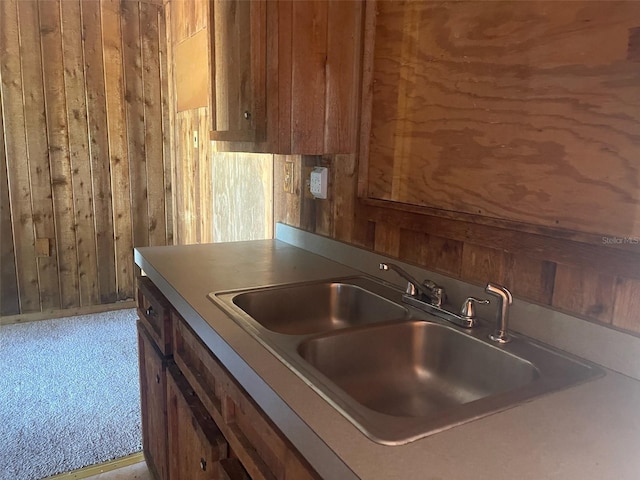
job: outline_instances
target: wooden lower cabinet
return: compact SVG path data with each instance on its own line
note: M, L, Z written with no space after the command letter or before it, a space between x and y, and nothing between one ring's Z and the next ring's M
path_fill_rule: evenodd
M138 334L139 356L141 403L142 419L143 449L146 463L157 480L168 480L168 468L167 461L168 457L167 442L166 377L166 361L155 345L150 335L142 323L138 322Z
M168 368L167 385L168 417L168 445L170 454L169 461L169 475L171 479L206 480L221 479L219 461L228 457L228 445L224 437L178 368L173 365Z
M320 480L319 476L286 438L173 308L169 306L171 332L154 338L172 338L172 344L164 349L173 353L164 357L143 322L138 322L143 440L144 454L150 469L157 480Z

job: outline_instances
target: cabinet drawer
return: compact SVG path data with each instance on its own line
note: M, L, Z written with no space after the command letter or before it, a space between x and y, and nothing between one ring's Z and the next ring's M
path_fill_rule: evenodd
M167 370L168 444L171 455L169 459L169 478L173 480L207 480L220 478L218 462L228 456L228 443L188 382L175 365L170 365Z
M153 283L146 277L139 277L137 296L138 312L140 319L145 326L163 355L168 356L172 354L171 329L170 317L169 313L171 309L168 301Z
M261 410L212 353L200 340L186 322L178 315L173 313L174 360L194 389L228 441L229 445L248 474L253 480L266 479L294 479L299 480L320 478L291 444Z

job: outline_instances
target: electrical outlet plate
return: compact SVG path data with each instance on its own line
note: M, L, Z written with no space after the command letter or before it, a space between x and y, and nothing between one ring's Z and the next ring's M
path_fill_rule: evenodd
M315 167L311 172L310 177L310 181L309 186L311 194L317 199L327 199L328 181L328 169L325 167Z

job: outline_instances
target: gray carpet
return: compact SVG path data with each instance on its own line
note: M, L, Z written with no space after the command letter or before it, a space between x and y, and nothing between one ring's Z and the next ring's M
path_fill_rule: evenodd
M0 480L33 480L125 456L141 450L141 430L135 310L127 309L112 312L6 326L0 326Z

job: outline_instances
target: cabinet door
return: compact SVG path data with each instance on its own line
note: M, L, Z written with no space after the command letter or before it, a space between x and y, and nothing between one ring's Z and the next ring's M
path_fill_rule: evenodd
M168 411L169 449L171 453L169 462L170 478L177 480L209 480L221 478L219 461L228 456L228 445L222 434L199 400L178 368L174 365L169 367L169 373L167 381Z
M141 414L142 418L143 450L148 466L158 480L168 480L167 455L166 391L166 366L162 357L142 323L138 321L139 366L140 372Z
M263 0L248 1L242 0L215 0L210 4L211 14L212 87L212 118L213 130L211 140L238 142L256 142L264 140L266 124L266 7Z

